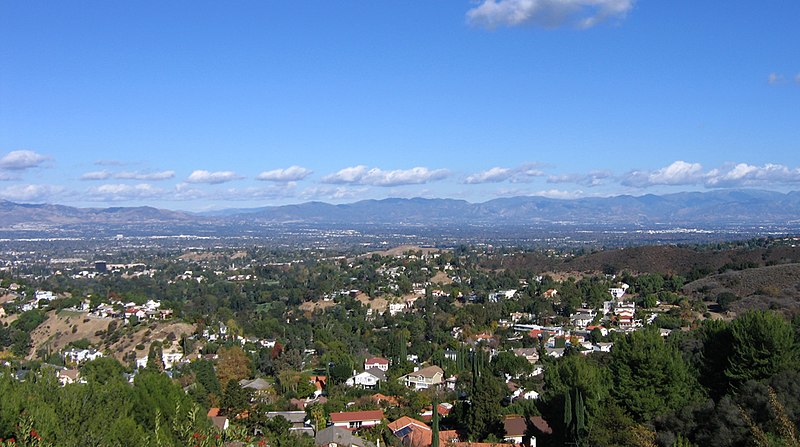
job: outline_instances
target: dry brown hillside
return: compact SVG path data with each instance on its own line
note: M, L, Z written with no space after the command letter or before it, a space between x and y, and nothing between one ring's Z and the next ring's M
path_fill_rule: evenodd
M716 302L717 297L723 293L731 293L740 298L729 305L732 312L741 312L748 309L780 309L791 315L800 313L800 264L794 263L734 271L730 271L706 277L688 284L684 288L685 293L703 298L710 302Z
M166 340L172 333L176 342L184 334L188 335L194 332L194 325L178 322L158 322L142 323L133 328L122 325L122 321L96 318L89 318L88 313L80 312L62 311L58 314L52 310L48 315L48 319L32 332L33 347L29 355L31 359L40 348L46 348L53 352L57 352L63 349L71 342L82 339L86 339L101 351L107 351L120 360L130 351L137 351L137 358L146 355L152 342ZM136 345L142 345L144 349L136 350Z
M624 270L634 273L661 273L686 275L696 268L711 272L715 272L727 265L752 263L759 266L800 262L800 247L781 246L770 248L746 248L723 250L706 250L673 246L643 246L621 249L607 250L566 259L549 257L539 253L528 253L511 257L505 257L500 260L493 259L486 265L495 268L524 268L539 272L578 271L600 272L610 270L617 272Z

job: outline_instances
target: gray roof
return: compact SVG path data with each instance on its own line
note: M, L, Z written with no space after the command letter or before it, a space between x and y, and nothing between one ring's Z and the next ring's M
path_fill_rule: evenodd
M317 446L327 446L333 443L341 446L376 447L372 442L366 441L356 436L349 430L340 427L330 426L318 432L315 437L315 442Z
M252 389L257 391L261 391L271 388L270 384L263 378L258 378L253 380L249 380L243 379L239 383L242 388Z
M306 417L306 411L273 411L266 413L267 418L271 419L280 416L284 417L286 420L294 425L300 425L304 424Z
M382 381L386 381L386 377L385 372L377 368L370 368L365 371L365 372L370 374Z

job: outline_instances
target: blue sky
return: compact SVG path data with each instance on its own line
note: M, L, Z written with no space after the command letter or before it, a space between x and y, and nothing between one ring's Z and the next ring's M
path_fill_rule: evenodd
M258 206L319 200L336 203L383 197L445 197L479 201L511 195L540 195L565 198L748 187L784 191L799 189L800 179L800 1L712 3L691 1L609 0L290 1L138 1L0 1L0 199L88 206L148 205L187 210Z

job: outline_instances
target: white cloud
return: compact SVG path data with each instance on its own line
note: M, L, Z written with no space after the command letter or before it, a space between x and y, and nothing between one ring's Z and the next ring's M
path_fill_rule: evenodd
M779 184L800 183L800 168L792 169L784 165L778 164L766 164L762 166L757 166L744 163L738 163L709 171L705 176L705 185L708 187L733 187L754 186L774 184Z
M7 172L0 171L0 181L7 181L16 180L19 178Z
M63 186L33 184L22 184L18 185L12 185L0 190L0 198L12 201L33 202L50 202L64 191Z
M551 28L567 25L589 28L608 19L623 19L633 7L635 0L483 0L480 4L468 11L466 15L468 24L481 26L492 29L502 26L536 25Z
M279 184L263 187L232 188L219 192L213 192L208 195L211 199L232 201L237 200L275 199L284 199L296 196L296 182L288 182Z
M493 167L487 170L470 175L465 179L465 183L470 184L493 183L501 182L510 179L510 177L514 175L515 171L511 168Z
M536 192L531 195L535 196L539 196L548 198L559 199L574 199L579 198L584 196L584 192L580 190L572 191L568 191L553 189L543 190Z
M493 167L487 170L472 174L465 178L464 183L469 184L497 183L507 181L514 183L525 183L530 181L534 177L545 176L544 172L537 168L541 166L539 163L530 163L515 168Z
M85 173L79 178L82 180L105 180L111 177L112 173L104 170L102 171L94 171Z
M193 183L197 183L218 184L241 179L242 177L231 171L222 171L212 172L205 170L194 170L186 180L186 182Z
M22 170L39 166L49 158L30 150L19 150L10 152L0 159L0 168L10 170Z
M334 184L356 184L372 186L393 186L417 184L422 184L443 179L449 175L448 171L444 169L429 169L425 167L416 167L404 170L382 170L378 168L369 168L363 165L345 168L333 174L323 177L322 182Z
M148 173L136 172L122 172L114 173L105 170L99 171L87 172L80 177L81 180L106 180L112 178L122 180L129 180L152 181L167 180L175 177L175 172L170 170L166 171Z
M94 164L100 166L122 166L127 164L128 163L122 161L116 160L98 160L94 162Z
M175 171L167 170L168 171L152 172L120 172L113 175L114 179L129 180L152 181L168 180L175 177Z
M645 187L656 185L688 185L701 183L703 179L702 165L698 163L690 163L680 160L678 160L666 167L653 171L633 171L627 174L621 183L626 186Z
M312 187L304 190L299 193L299 197L305 200L333 200L337 201L341 200L358 199L363 199L365 194L368 190L368 188L360 187L361 188L338 187Z
M584 192L580 190L574 191L566 191L555 189L532 191L524 189L501 189L495 192L497 196L502 197L528 196L531 197L543 197L557 199L573 199L583 197L585 196Z
M359 165L357 166L344 168L333 174L323 177L322 182L327 183L343 184L346 183L358 183L366 174L368 167L363 165Z
M598 186L604 184L603 180L611 177L613 175L608 171L592 171L586 174L572 174L552 175L548 177L547 182L555 184L562 183L569 183L578 184L590 187Z
M295 165L284 169L278 169L261 172L256 178L257 180L279 182L301 181L313 173L311 170Z
M768 83L773 85L783 83L785 79L783 75L782 74L774 73L775 72L768 74Z
M106 184L91 188L87 191L89 200L102 201L122 201L148 199L158 198L162 197L166 192L162 189L158 188L146 183L136 185L124 184Z

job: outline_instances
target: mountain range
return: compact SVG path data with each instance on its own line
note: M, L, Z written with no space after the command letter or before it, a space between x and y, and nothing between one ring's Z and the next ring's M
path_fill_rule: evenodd
M534 196L501 198L479 203L453 199L393 198L360 201L337 205L319 202L245 209L235 209L204 213L191 213L146 207L79 208L53 204L27 204L0 200L0 228L9 229L32 225L52 227L77 224L178 224L227 225L312 224L349 225L364 224L387 225L524 225L533 224L623 225L646 226L650 225L709 226L800 225L800 191L785 193L757 190L718 190L706 192L687 192L659 195L599 197L572 199L557 199Z

